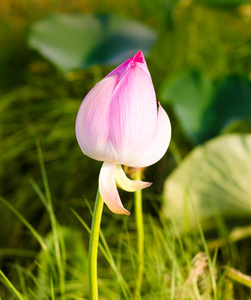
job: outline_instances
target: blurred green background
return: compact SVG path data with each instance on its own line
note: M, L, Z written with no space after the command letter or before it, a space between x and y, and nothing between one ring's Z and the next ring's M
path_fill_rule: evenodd
M92 87L116 66L141 49L145 55L158 98L170 117L172 125L172 140L168 151L161 161L145 170L146 180L155 183L143 193L145 216L152 216L157 224L161 224L160 214L169 222L170 218L176 222L181 233L195 232L194 217L190 217L186 210L186 194L193 195L199 219L208 238L219 242L214 250L229 242L232 255L223 251L219 263L223 265L227 263L245 273L251 273L250 250L251 184L251 140L251 5L249 0L129 0L125 1L103 0L11 0L0 2L0 192L1 197L0 208L0 268L17 287L22 287L18 265L38 277L42 287L45 280L39 272L38 264L46 274L46 263L39 245L25 225L7 206L3 199L9 203L43 236L50 242L51 221L36 187L44 191L44 183L39 160L39 149L41 149L49 183L55 215L66 244L74 249L74 263L85 260L88 247L88 235L71 211L72 208L90 225L91 219L86 200L93 207L100 165L82 154L75 138L75 118L83 98ZM132 211L132 215L128 220L112 214L108 209L104 210L103 225L112 247L117 247L114 238L125 226L135 232L135 222L133 215L133 194L120 192L124 205ZM229 289L227 299L251 299L250 289L245 286ZM2 278L3 285L0 289L0 298L11 299L11 295ZM237 240L231 240L231 231L241 226L242 230ZM193 249L190 244L191 259L201 249L199 245ZM39 300L49 296L36 293ZM76 246L69 242L75 234ZM30 286L37 286L32 279Z

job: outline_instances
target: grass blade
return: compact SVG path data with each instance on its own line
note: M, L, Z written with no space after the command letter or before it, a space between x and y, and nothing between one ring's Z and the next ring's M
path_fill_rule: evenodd
M28 298L27 298L18 291L5 275L0 269L0 275L1 275L3 279L6 284L7 287L16 295L19 300L28 300Z

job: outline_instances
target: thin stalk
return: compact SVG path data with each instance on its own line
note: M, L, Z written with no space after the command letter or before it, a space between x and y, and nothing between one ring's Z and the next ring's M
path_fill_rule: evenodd
M136 284L136 288L135 299L141 299L141 290L144 272L144 225L143 221L142 200L142 190L139 190L135 192L135 207L136 223L137 231L138 251L138 271ZM135 174L135 180L141 180L142 174L142 170L139 169Z
M17 299L22 300L27 300L27 298L20 293L10 281L0 269L0 275L3 279L6 284L7 287L15 294Z
M114 260L110 250L106 241L103 232L102 234L102 230L100 230L100 236L102 243L103 241L104 246L103 247L101 243L99 243L99 247L102 253L108 262L115 273L117 277L120 284L121 284L121 288L124 298L127 299L131 297L131 293L126 281L125 280L123 277ZM73 213L84 227L90 235L91 230L85 222L74 210L75 209L71 209ZM91 213L93 215L92 210Z
M90 237L89 248L88 262L89 274L89 282L90 296L90 300L98 300L98 288L97 267L97 257L98 251L99 237L100 227L104 202L100 195L99 191L98 190L96 197L94 211L92 221Z
M43 182L45 190L46 201L47 201L46 207L48 211L51 223L54 243L55 253L59 276L59 286L61 295L61 299L64 300L65 298L65 275L64 264L62 255L64 254L64 244L62 239L60 239L58 229L58 225L54 211L52 201L48 180L44 163L44 160L41 148L39 143L37 140L37 148L39 161L42 175Z

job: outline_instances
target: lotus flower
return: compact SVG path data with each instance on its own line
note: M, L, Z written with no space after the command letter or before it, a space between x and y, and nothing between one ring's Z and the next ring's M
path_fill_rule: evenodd
M127 60L112 71L106 77L96 84L86 96L81 105L77 116L76 125L76 134L79 145L84 154L98 161L103 161L99 177L99 189L101 197L112 212L119 214L131 214L123 206L117 190L117 186L127 191L134 191L149 187L151 183L131 180L126 176L121 165L132 167L145 167L153 164L160 160L167 150L170 141L171 133L171 128L169 118L161 105L157 108L156 96L151 78L142 52L140 51L136 54Z

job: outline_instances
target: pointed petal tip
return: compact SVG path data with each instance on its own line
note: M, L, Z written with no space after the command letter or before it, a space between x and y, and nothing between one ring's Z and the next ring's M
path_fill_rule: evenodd
M149 187L154 183L150 182L140 181L135 181L141 183L142 185L141 184L141 189L144 189Z
M142 51L140 50L130 59L135 63L145 63L145 59Z
M116 173L115 178L117 186L122 189L129 192L134 192L148 187L153 183L148 182L133 180L129 179L124 172L124 171L121 165L116 165Z
M124 215L125 215L129 216L130 214L131 213L127 210L126 209Z
M117 207L113 207L109 205L106 203L107 206L109 210L116 214L129 216L130 214L130 212L126 209L124 207L120 207L119 210Z

